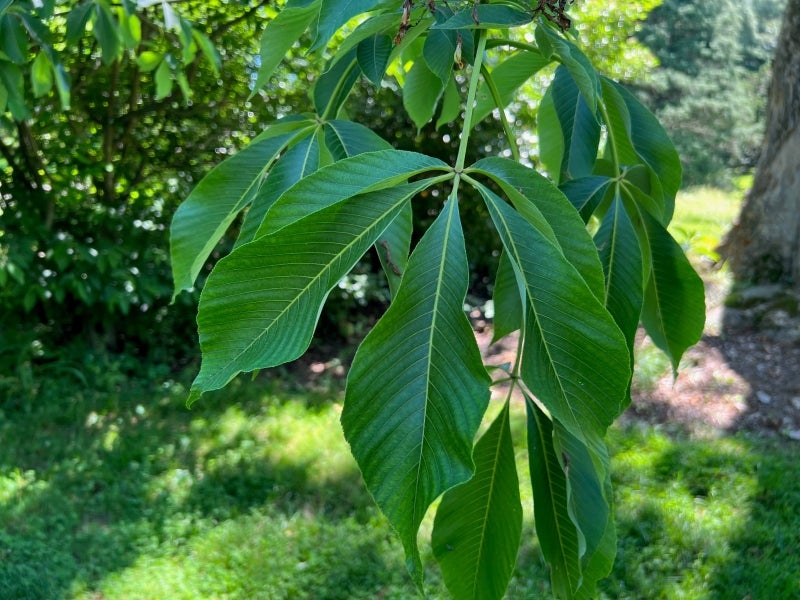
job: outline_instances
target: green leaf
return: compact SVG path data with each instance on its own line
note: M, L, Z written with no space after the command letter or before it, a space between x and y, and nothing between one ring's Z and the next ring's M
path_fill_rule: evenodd
M558 129L563 141L561 145L563 152L558 173L558 181L563 182L568 180L592 175L597 156L601 133L600 125L594 114L590 110L574 81L563 66L559 66L550 87L557 120L548 125ZM540 120L539 131L549 124Z
M568 483L563 464L563 457L560 462L553 443L553 423L536 404L526 395L529 466L534 500L534 519L537 537L545 559L550 566L553 595L557 598L571 598L573 590L577 589L582 579L581 552L577 526L570 517L567 487Z
M499 93L502 105L497 107L495 100L488 86L484 84L480 87L476 96L477 102L473 115L473 124L480 122L493 111L496 107L501 109L509 105L513 99L516 92L523 84L540 70L549 64L550 60L545 58L539 52L527 51L520 51L506 59L491 71L490 75Z
M147 50L140 53L137 57L137 65L142 72L150 72L156 69L163 60L163 55L157 52Z
M324 124L325 136L325 143L335 159L339 160L367 152L371 152L380 150L391 149L391 145L370 129L356 122L345 120L330 120Z
M0 114L4 113L6 109L8 100L8 93L5 87L2 82L2 78L0 78Z
M126 49L136 49L141 41L141 22L139 18L136 14L128 14L123 7L118 7L117 12L119 23L119 33Z
M453 122L459 117L461 110L461 95L454 77L452 75L448 82L443 95L441 111L436 123L437 130L443 125Z
M587 104L591 114L595 114L597 110L597 103L600 92L600 78L589 60L576 45L566 40L550 26L541 23L536 27L535 34L541 50L546 44L552 51L552 55L556 56L571 76Z
M412 152L391 149L365 153L333 163L306 177L287 190L272 207L258 232L258 236L272 233L308 215L355 195L390 187L405 181L411 177L432 170L449 171L450 167L438 159Z
M323 47L327 44L335 32L352 18L370 10L377 4L379 0L321 0L320 4L316 38L310 48L311 52Z
M319 6L316 2L304 7L287 7L280 11L276 17L268 22L262 35L260 50L260 64L256 81L253 88L252 96L268 82L274 71L284 58L287 52L300 38L319 11Z
M117 58L121 47L118 29L110 9L106 3L98 0L95 4L95 8L93 32L101 48L102 63L107 66L113 63Z
M541 410L531 398L526 395L530 468L534 495L534 516L537 534L545 558L551 565L551 578L555 598L592 598L596 596L596 582L609 574L612 567L616 550L616 540L612 516L609 459L605 446L590 448L569 433L558 421L552 422Z
M507 401L504 408L474 448L475 474L471 480L446 492L437 511L432 534L432 544L434 555L439 562L446 585L456 599L501 599L506 591L516 560L521 535L522 511L509 418L509 405Z
M423 45L423 57L431 72L435 73L444 83L448 82L453 70L454 58L458 40L460 34L454 30L444 30L432 28L428 33ZM434 15L436 22L444 22L453 14L450 8L437 6Z
M69 10L66 21L66 42L73 43L79 39L83 34L87 24L92 14L92 10L94 3L90 1L86 1L79 4L75 7Z
M316 112L325 118L335 116L351 91L353 86L358 79L359 71L356 67L357 63L357 49L354 49L338 61L330 65L328 69L319 77L315 83L313 91L313 101Z
M289 131L277 136L258 140L238 153L219 164L203 178L176 211L171 226L171 249L173 278L175 285L173 298L182 290L192 287L198 274L213 249L238 213L249 203L261 184L274 159L296 133Z
M639 212L652 258L652 266L646 288L644 303L641 319L646 331L656 345L669 357L675 374L684 351L698 341L702 335L705 321L704 284L692 267L680 246L660 223L647 212L640 210Z
M44 51L39 51L31 66L31 81L33 92L35 97L40 97L46 94L52 89L53 79L50 62Z
M522 329L524 322L524 315L523 311L524 301L520 287L517 282L513 267L506 252L502 251L500 258L493 291L494 316L492 344L513 332Z
M201 296L198 314L198 328L203 357L200 371L193 383L188 402L193 403L204 392L222 387L239 373L275 366L299 357L308 347L324 301L329 292L354 265L404 207L407 199L431 183L421 181L351 198L310 215L272 235L265 235L237 248L219 262L207 280Z
M283 152L280 158L271 169L265 183L255 193L250 207L246 214L236 246L252 241L256 237L266 215L269 210L283 193L298 181L316 171L320 165L320 146L317 135L309 135L312 127L294 136L306 135L287 150Z
M387 66L392 47L392 39L387 35L381 34L377 34L362 41L357 47L357 60L360 68L367 78L376 86L380 86L382 80Z
M214 74L218 76L221 65L221 59L213 43L207 36L197 29L193 27L192 32L194 40L211 67Z
M643 302L644 267L642 253L634 226L624 207L621 197L617 193L612 203L602 220L599 228L594 237L603 266L606 282L605 304L625 337L633 359L633 346Z
M0 61L0 83L5 89L7 106L12 115L15 120L20 121L24 120L30 117L30 113L25 103L23 88L23 75L21 70L15 65L9 62L4 61Z
M388 35L391 39L391 34L397 31L398 25L398 18L396 13L383 13L372 15L359 25L337 46L335 53L330 60L335 63L343 56L363 41L378 34L383 34Z
M552 89L548 87L543 96L538 109L537 118L537 130L539 146L539 158L547 173L557 185L561 183L559 180L562 160L565 153L564 142L553 97Z
M521 371L524 382L557 420L579 439L593 446L602 446L606 429L620 413L626 402L631 372L625 339L608 312L572 264L568 262L556 244L483 185L477 188L486 201L492 219L514 268L518 283L525 292L528 308L525 325L525 341Z
M610 184L612 183L612 178L605 176L590 176L566 181L558 187L565 195L576 209L585 223L588 223L590 218L602 201Z
M431 120L435 112L438 100L444 89L444 84L440 78L430 70L424 61L419 58L412 66L407 74L403 88L403 105L416 126L418 131Z
M460 11L444 22L432 25L432 29L502 29L524 25L530 23L532 18L530 13L498 4L480 4Z
M603 100L610 105L615 105L616 113L622 117L622 124L626 126L624 130L637 157L650 168L663 188L664 216L661 224L668 225L674 210L674 201L682 179L682 168L678 154L662 126L651 112L625 88L606 78L602 78Z
M28 48L28 40L24 30L18 19L15 18L11 15L7 14L0 17L0 48L6 55L11 62L17 65L23 65L27 62Z
M160 64L155 73L156 91L156 100L161 100L170 95L173 85L172 73L167 60L165 59Z
M404 209L382 234L376 244L376 248L382 268L386 276L392 298L396 297L407 266L413 231L413 212L410 200Z
M520 213L535 225L538 220L526 205L533 204L544 218L551 229L565 257L579 272L595 296L600 299L604 297L604 282L602 268L590 235L587 231L581 218L561 191L535 170L505 158L489 157L476 162L467 172L475 170L488 176L498 183ZM525 200L519 198L520 193Z
M446 490L469 479L473 473L472 442L488 402L490 380L482 364L477 344L463 307L468 281L468 266L456 201L451 199L415 248L396 297L385 314L358 349L348 378L342 420L343 429L369 489L378 505L398 532L406 552L407 565L417 584L421 586L422 574L416 537L419 525L430 504Z

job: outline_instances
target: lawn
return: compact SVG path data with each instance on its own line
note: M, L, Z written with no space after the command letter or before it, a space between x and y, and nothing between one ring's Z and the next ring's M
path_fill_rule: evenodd
M209 598L392 599L417 597L404 568L403 549L364 488L338 424L342 395L341 379L323 376L314 387L297 382L288 371L235 380L226 390L207 395L189 411L184 405L190 373L132 376L114 362L99 360L62 369L35 367L22 378L10 374L0 378L0 598L153 599ZM611 576L602 584L603 598L787 599L800 597L800 471L795 443L741 434L695 439L673 429L636 422L611 428L610 437L620 553ZM525 532L508 598L549 598L548 576L533 532L529 490L525 496ZM446 598L429 550L423 550L429 598ZM525 466L524 415L517 406L512 424L520 467ZM678 224L690 231L696 216L681 216ZM685 241L697 257L705 253L690 244L699 237L687 233ZM710 205L704 196L694 202L698 213ZM423 525L423 535L430 531L430 518Z

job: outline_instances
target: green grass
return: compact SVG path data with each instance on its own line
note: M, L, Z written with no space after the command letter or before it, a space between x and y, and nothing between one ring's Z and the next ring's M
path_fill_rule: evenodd
M158 387L119 378L93 389L72 378L40 381L36 399L6 398L0 419L0 598L171 598L413 598L417 594L405 573L401 546L364 489L338 425L338 390L309 392L278 381L236 381L228 390L211 395L189 411L184 408L185 386L174 382ZM739 436L700 442L652 428L613 429L610 439L617 498L619 556L612 576L601 585L605 598L800 598L800 473L794 446ZM509 598L548 598L549 585L531 522L530 492L525 490L525 533ZM525 471L524 418L520 410L513 421L520 467ZM446 598L428 550L428 596ZM422 531L430 532L430 517Z

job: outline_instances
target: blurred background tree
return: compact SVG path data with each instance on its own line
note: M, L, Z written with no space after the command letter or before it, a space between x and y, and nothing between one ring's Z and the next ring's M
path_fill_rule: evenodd
M637 37L657 57L658 65L647 79L638 82L638 92L670 134L682 158L685 185L708 184L730 186L731 177L752 171L758 158L765 112L766 88L769 76L769 61L775 49L785 0L746 0L740 3L729 0L665 0L647 16Z

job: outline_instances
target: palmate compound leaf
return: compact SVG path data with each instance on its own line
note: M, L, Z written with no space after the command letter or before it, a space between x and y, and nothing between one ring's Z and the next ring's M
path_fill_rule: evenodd
M192 287L199 272L211 252L239 212L250 203L278 154L296 137L304 135L303 130L310 127L310 122L303 120L291 120L286 122L277 123L271 127L248 147L222 162L205 176L176 211L171 226L171 252L173 277L175 288L173 298L181 291Z
M545 558L550 565L553 590L555 598L594 598L596 582L610 573L616 550L616 539L611 507L612 495L609 471L609 459L604 447L600 453L595 453L569 433L557 422L553 422L530 397L526 395L526 404L528 416L528 444L531 479L534 497L534 517L537 535Z
M411 197L432 184L429 179L347 198L294 223L271 235L265 235L239 247L220 261L210 275L201 295L198 314L199 337L203 357L200 371L192 386L188 403L192 403L204 392L222 387L240 372L272 367L299 357L308 347L323 304L329 292L354 265L402 210Z
M491 217L514 269L518 284L525 295L527 310L525 315L524 344L521 374L524 382L551 414L574 436L598 453L605 449L603 438L608 427L627 403L627 393L631 372L625 339L610 314L556 244L489 189L479 184L477 188L485 200Z
M471 480L446 492L437 511L432 534L433 552L440 565L445 582L454 599L487 600L502 598L508 585L516 560L521 533L522 511L509 418L509 405L507 401L504 408L474 448L475 474Z
M415 248L397 294L386 313L367 336L356 353L348 378L342 420L343 430L369 489L378 505L398 532L406 552L408 568L418 586L422 584L422 571L417 542L417 531L428 507L444 491L469 479L474 469L472 456L473 440L488 403L490 378L483 366L475 337L463 309L468 281L468 267L457 202L451 198Z

